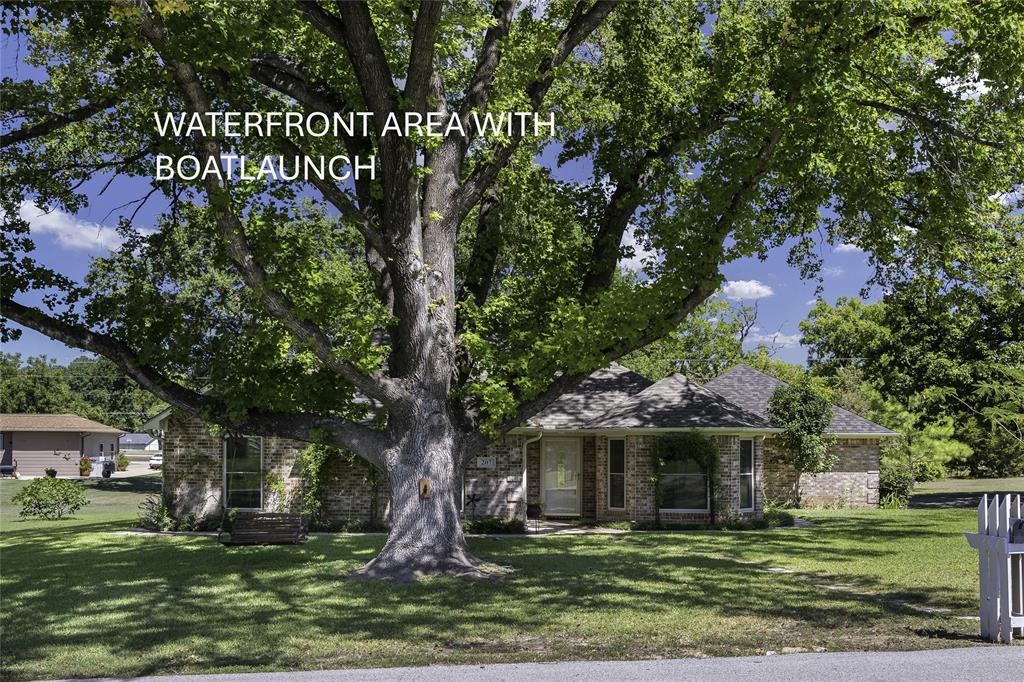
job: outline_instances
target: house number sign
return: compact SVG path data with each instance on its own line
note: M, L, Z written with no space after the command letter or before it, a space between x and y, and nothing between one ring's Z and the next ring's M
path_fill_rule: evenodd
M484 469L492 469L496 468L496 458L493 456L478 456L477 459L477 468Z

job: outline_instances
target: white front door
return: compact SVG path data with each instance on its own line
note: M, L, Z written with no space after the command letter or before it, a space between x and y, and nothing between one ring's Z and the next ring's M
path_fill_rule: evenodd
M577 438L543 438L542 478L543 498L543 511L545 515L576 515L580 514L579 499L579 487L581 456L581 441Z

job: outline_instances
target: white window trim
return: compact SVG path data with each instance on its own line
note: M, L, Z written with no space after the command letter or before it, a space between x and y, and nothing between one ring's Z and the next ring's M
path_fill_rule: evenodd
M755 443L754 439L740 439L738 455L738 479L741 484L743 476L749 476L751 481L751 506L747 507L739 506L738 511L754 511L756 507L756 468L755 464L756 458ZM742 444L744 441L751 442L751 469L749 474L742 473ZM739 504L742 505L742 486L739 486Z
M227 481L227 448L228 436L222 437L222 507L226 509L231 508L246 511L262 511L265 503L264 486L265 471L264 470L264 438L261 436L245 436L243 435L238 437L253 438L258 438L259 442L260 462L259 466L260 478L260 503L259 507L227 507L228 498ZM243 472L232 472L235 473L245 473Z
M623 436L619 438L607 438L607 468L606 485L607 509L617 511L625 511L626 508L625 501L626 484L625 461L626 440ZM623 506L614 508L611 504L611 478L613 474L611 470L611 442L620 440L623 444L623 471L621 475L623 479Z

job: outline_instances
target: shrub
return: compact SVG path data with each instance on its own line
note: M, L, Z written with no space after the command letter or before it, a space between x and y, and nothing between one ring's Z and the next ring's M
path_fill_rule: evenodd
M484 534L521 534L526 532L525 524L522 519L518 518L494 517L484 517L480 518L463 521L463 529L465 533Z
M912 468L905 460L883 456L880 467L879 491L882 498L893 496L904 504L908 501L912 492L914 483L914 477Z
M880 508L887 510L904 509L908 507L908 501L906 498L902 498L895 493L889 493L881 498L880 504Z
M46 475L47 476L51 478L56 478L58 471L54 468L46 468L44 471Z
M33 480L13 497L12 501L22 507L19 513L20 517L33 517L45 519L61 519L76 512L89 503L82 488L73 482L65 479L46 477Z
M944 464L936 461L915 457L913 461L913 474L915 481L922 482L944 479L948 477L948 473Z
M787 504L777 502L771 499L766 499L764 509L764 519L769 527L786 527L795 525L795 517L789 510Z
M171 515L162 495L154 494L147 497L139 506L139 512L138 525L143 528L156 531L167 531L174 530L176 526L175 520Z
M380 532L388 532L388 526L382 522L378 521L351 520L329 521L322 521L311 518L310 525L311 530L321 532L363 533Z
M118 471L126 471L129 465L129 460L127 456L123 453L119 451L116 456L116 467Z
M82 477L89 476L91 472L92 464L92 460L87 456L83 455L79 461L79 472Z

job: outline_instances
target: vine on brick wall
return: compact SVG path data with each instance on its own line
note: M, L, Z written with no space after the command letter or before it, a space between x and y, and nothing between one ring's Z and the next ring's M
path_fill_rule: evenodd
M378 521L379 511L379 494L383 484L383 476L381 470L376 467L366 464L359 456L344 450L315 442L300 452L297 458L303 477L302 513L309 516L314 527L322 526L326 523L325 514L325 500L327 489L324 477L325 467L329 460L337 458L350 466L358 466L364 469L366 476L365 481L370 492L370 525L374 524Z
M297 461L301 470L303 479L302 506L302 513L309 516L311 520L317 522L322 521L324 489L323 474L324 466L332 455L337 456L338 450L329 446L320 444L311 444L299 453Z
M789 456L794 467L801 473L820 473L830 470L838 460L838 452L834 449L835 437L825 434L833 416L831 403L812 386L808 385L784 386L777 388L769 400L768 415L772 422L785 430L778 437L780 443Z
M655 491L655 525L661 527L660 510L662 503L662 493L660 484L661 474L667 462L691 459L696 461L706 479L709 490L711 522L716 522L720 488L719 449L714 440L695 431L660 436L656 438L652 451L653 471L652 479Z

